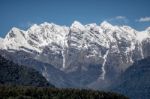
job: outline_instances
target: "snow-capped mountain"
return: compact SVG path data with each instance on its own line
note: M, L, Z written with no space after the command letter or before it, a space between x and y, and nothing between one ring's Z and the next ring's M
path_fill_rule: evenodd
M105 21L98 25L94 23L92 24L82 25L80 22L76 21L69 27L65 26L60 26L53 23L48 23L46 22L39 25L35 24L25 31L14 27L8 33L5 38L0 38L0 50L1 48L0 54L13 61L19 64L30 66L41 72L46 79L56 86L61 87L94 87L98 83L100 87L100 83L108 82L112 80L126 70L133 62L146 57L150 55L149 50L150 52L150 27L143 31L138 31L128 26L114 26L109 23Z

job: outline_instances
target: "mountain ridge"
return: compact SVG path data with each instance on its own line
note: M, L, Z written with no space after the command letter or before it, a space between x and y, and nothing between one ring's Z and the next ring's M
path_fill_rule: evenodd
M20 64L27 64L26 58L28 58L42 63L41 68L45 68L43 63L46 63L52 66L68 75L72 75L69 77L69 82L72 86L77 85L85 87L89 85L94 82L98 82L104 80L111 81L113 77L117 77L123 72L132 64L136 61L144 58L150 55L148 52L150 41L150 31L146 30L140 32L128 26L114 26L109 23L105 21L99 25L93 24L82 25L80 22L76 21L69 27L56 25L57 24L51 23L51 24L46 22L42 24L38 25L34 25L30 27L27 31L20 30L16 28L14 28L8 33L4 39L0 40L1 41L0 45L0 49L9 52L15 52L15 57L13 54L11 55L12 59L11 60L16 62ZM31 65L35 67L39 72L45 72L38 68L34 62ZM48 76L46 77L52 76L50 71L45 71ZM64 77L60 78L60 82L65 80L67 78ZM5 53L0 53L5 56L9 59L9 58ZM88 79L85 77L91 77ZM77 82L74 81L77 80Z

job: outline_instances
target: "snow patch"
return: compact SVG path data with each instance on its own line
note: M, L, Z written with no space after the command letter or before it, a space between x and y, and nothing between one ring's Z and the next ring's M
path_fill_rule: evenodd
M139 46L140 44L139 48L142 60L143 58L144 60L144 56L142 47L142 43L140 41Z
M64 69L66 64L66 60L65 53L65 49L62 50L63 63L62 68Z
M137 41L138 40L141 42L145 39L149 37L148 32L144 31L140 32L138 32L137 35L136 39L137 37Z
M46 66L42 67L45 69L42 71L42 75L46 78L47 81L49 81L49 76L47 71L48 71Z
M102 69L102 73L99 78L103 80L105 79L105 73L106 75L105 66L107 59L107 57L109 53L109 48L104 55L103 57L104 61L103 60L101 71Z

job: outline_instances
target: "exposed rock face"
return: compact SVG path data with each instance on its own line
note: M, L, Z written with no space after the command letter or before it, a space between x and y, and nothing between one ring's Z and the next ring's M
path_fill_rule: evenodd
M141 32L135 30L128 26L113 26L107 22L104 22L99 26L95 24L91 24L83 25L76 21L69 27L56 25L52 23L45 23L38 25L34 25L26 31L21 30L13 27L4 39L0 39L1 44L0 46L1 50L1 54L11 60L17 63L25 65L27 64L31 66L41 72L50 82L56 86L61 87L93 87L98 82L106 82L112 80L123 72L135 61L146 57L150 55L148 52L150 51L150 33L149 29Z

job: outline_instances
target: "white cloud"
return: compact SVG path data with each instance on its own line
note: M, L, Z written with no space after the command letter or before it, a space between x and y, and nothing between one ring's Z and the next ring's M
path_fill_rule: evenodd
M150 22L150 17L143 17L137 20L139 22Z
M115 19L126 19L126 17L124 16L116 16Z
M129 22L129 20L125 17L127 16L118 16L108 19L108 22L116 24L120 24L120 25L124 24L128 24Z

